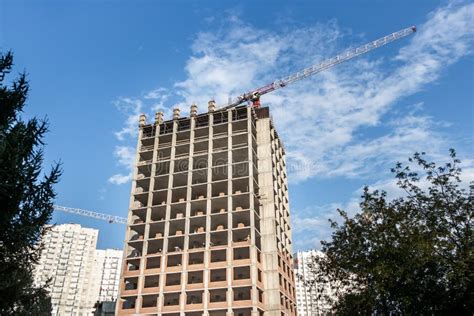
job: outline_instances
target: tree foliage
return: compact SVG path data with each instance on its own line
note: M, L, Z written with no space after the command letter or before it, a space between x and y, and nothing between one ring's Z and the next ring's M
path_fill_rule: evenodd
M53 200L55 196L53 186L58 180L61 172L59 164L54 165L48 174L42 174L44 135L47 131L47 121L34 118L24 122L20 116L26 103L29 87L25 73L20 74L10 85L4 84L5 75L10 72L13 64L13 54L9 52L5 54L0 53L0 209L0 314L31 315L41 315L50 314L51 306L49 297L44 287L35 286L33 282L33 269L39 258L40 247L39 243L53 212Z
M386 191L364 189L359 213L352 218L344 211L338 210L343 220L341 224L331 221L333 231L331 240L322 243L323 256L315 257L310 265L316 275L315 279L306 285L313 287L318 286L318 294L324 296L329 288L335 292L324 298L333 302L333 312L344 315L402 314L421 315L447 314L456 315L472 315L474 311L473 275L474 271L474 243L473 236L474 184L470 184L469 189L460 181L461 171L454 150L450 150L450 161L441 167L426 160L424 154L415 154L406 165L399 163L392 170L396 178L398 186L405 193L400 197L389 201ZM413 164L419 171L413 171Z

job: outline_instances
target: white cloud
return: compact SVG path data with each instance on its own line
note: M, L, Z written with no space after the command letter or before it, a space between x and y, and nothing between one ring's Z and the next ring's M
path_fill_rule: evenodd
M131 180L132 176L131 172L130 174L116 174L112 176L108 179L109 182L113 184L119 185L127 183Z
M117 159L117 164L120 166L125 168L128 172L127 174L118 173L110 177L108 180L110 183L119 185L126 183L132 179L132 171L135 159L135 151L133 147L125 146L116 146L115 148L114 155Z
M329 177L334 176L358 177L369 174L415 151L424 149L434 154L445 149L444 137L436 131L440 126L426 116L400 111L394 119L386 121L387 114L396 102L419 91L437 79L446 67L471 52L474 25L473 20L474 4L444 6L429 15L427 20L410 39L401 40L405 45L395 57L378 60L370 60L370 54L364 59L357 59L263 97L264 104L271 107L274 120L286 146L291 181L299 181L315 176ZM235 96L305 66L335 54L340 49L342 40L347 37L348 31L342 29L334 22L283 31L262 30L244 23L234 17L225 28L199 33L192 47L193 54L186 64L187 79L175 84L178 93L187 104L196 101L204 106L209 98L215 98L219 104L225 104L230 94ZM382 126L387 129L384 134L371 137L363 133Z
M124 97L120 97L113 103L119 111L126 116L126 119L123 128L119 131L115 133L118 140L123 141L130 137L135 137L137 134L137 129L139 117L143 110L143 103L140 99L136 99Z

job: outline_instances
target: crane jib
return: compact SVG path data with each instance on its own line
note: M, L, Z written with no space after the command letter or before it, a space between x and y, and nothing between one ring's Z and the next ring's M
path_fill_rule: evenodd
M416 26L412 26L396 32L361 46L340 54L304 69L284 78L276 80L274 82L259 88L243 94L238 97L232 102L222 109L226 109L234 107L249 101L256 101L255 104L259 105L259 98L265 94L286 86L291 83L295 82L313 75L356 57L378 48L396 40L397 40L416 32Z

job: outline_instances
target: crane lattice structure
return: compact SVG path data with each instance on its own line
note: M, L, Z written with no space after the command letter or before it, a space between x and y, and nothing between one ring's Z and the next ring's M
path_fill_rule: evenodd
M224 109L232 108L246 102L251 101L255 107L259 107L260 103L259 100L262 95L287 86L290 84L321 72L366 53L400 39L416 32L416 26L412 26L399 31L398 31L356 48L352 49L304 69L286 77L276 80L273 82L264 86L250 91L239 96L228 104Z
M112 215L104 214L92 211L76 208L67 207L58 205L54 205L55 210L73 214L78 215L89 217L101 220L104 220L110 223L126 224L127 223L127 219L122 217Z

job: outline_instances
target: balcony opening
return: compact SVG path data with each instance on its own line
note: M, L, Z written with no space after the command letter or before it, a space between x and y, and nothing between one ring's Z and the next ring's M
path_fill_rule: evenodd
M168 240L168 252L180 252L183 250L184 246L184 236L179 236L181 237L170 237Z
M206 114L205 114L198 116L196 119L196 127L207 127L209 124L209 116ZM200 128L195 130L195 137L207 136L208 134L208 128ZM200 133L197 132L199 131Z
M228 204L227 203L227 198L225 197L219 197L221 198L216 198L212 199L211 204L212 215L213 214L225 214L227 211Z
M182 188L176 188L172 189L172 203L186 202L187 189L186 187Z
M186 304L202 304L203 302L202 298L204 291L188 291L190 292L186 292Z
M217 262L225 262L226 260L226 250L214 250L216 251L211 251L211 261L212 263Z
M140 193L138 194L134 194L134 199L133 208L135 209L145 207L147 206L148 198L148 193Z
M140 259L130 259L126 261L127 265L127 271L138 271L140 268Z
M243 121L233 122L232 125L232 134L245 133L247 132L247 121L245 120ZM246 114L239 114L241 119L244 118L246 118ZM236 115L235 113L234 115Z
M216 214L211 217L211 230L214 231L222 231L227 229L227 214Z
M138 287L138 277L133 277L135 278L125 278L124 281L124 290L128 291L129 290L136 290Z
M233 259L235 260L250 259L250 248L248 247L241 247L237 248L234 248L233 251Z
M154 275L150 276L145 276L144 288L155 288L159 286L159 275Z
M166 205L167 201L167 191L158 191L153 193L152 205L155 206L162 205Z
M236 287L238 288L234 288L234 301L250 300L251 298L251 287Z
M234 280L241 280L250 279L250 268L249 266L245 266L243 267L236 267L233 272L234 274Z
M137 172L137 180L148 178L151 176L151 169L149 165L143 165L137 167L138 171Z
M157 239L153 240L148 241L148 245L147 254L161 254L163 249L163 239Z
M129 244L127 248L127 258L141 257L142 255L143 244L142 242L136 243L129 243Z
M211 247L218 246L223 246L228 244L227 231L220 231L216 232L212 232L211 235Z
M166 214L166 206L156 206L151 208L151 220L152 222L161 221L165 220Z
M233 210L235 211L239 211L249 209L250 207L250 205L249 194L243 194L239 195L236 195L232 197Z
M168 188L168 185L169 179L168 175L159 175L154 178L154 190L163 190Z
M175 158L183 157L187 157L189 154L189 144L186 144L182 145L177 145L175 149Z
M226 289L218 289L216 290L209 290L210 301L211 303L220 302L226 302Z
M227 314L227 310L212 310L214 311L209 311L209 316L226 316Z
M249 192L249 178L244 178L240 179L234 180L232 182L232 188L233 194L240 194Z
M183 219L185 218L186 204L185 202L179 202L179 204L174 204L171 206L170 215L170 219Z
M207 203L206 200L195 200L191 202L191 216L202 216L206 214Z
M203 153L205 154L201 154L193 156L193 170L201 169L209 167L208 166L208 157L207 153Z
M156 307L157 306L157 302L158 296L156 295L145 295L143 296L142 297L142 308L152 307Z
M161 257L159 256L157 257L148 257L146 260L146 269L156 269L160 268L161 264Z
M213 139L213 152L221 151L229 149L228 148L228 138L226 137L222 138L217 138Z
M177 220L175 221L170 221L169 230L169 236L180 236L184 235L185 231L184 232L185 226L185 221L183 220Z
M146 208L140 208L142 209L137 209L132 211L132 224L141 224L145 223L146 220L147 210Z
M204 252L190 252L188 256L189 256L188 263L191 267L191 265L203 264L204 262Z
M168 286L172 286L179 285L181 282L181 273L174 273L172 274L166 274L166 281L165 285Z
M235 163L245 162L249 161L248 152L248 148L244 147L244 148L233 149L232 152L232 162Z
M140 179L142 180L137 180L136 183L135 193L142 193L147 192L149 191L149 187L150 181L149 179Z
M190 129L191 125L191 120L188 118L180 118L177 123L177 131L181 132L181 133L176 134L179 136L179 135L184 133L181 131L186 131L188 132L184 134L188 134L189 134L189 129ZM189 139L189 135L188 136Z
M174 162L174 173L176 173L188 171L189 166L189 162L188 158L184 158L182 159L176 159Z
M190 141L190 132L188 129L187 131L179 132L177 133L176 138L176 143L178 144L185 143Z
M170 170L170 162L168 161L163 161L165 162L160 162L156 164L156 170L155 175L158 176L165 175L169 174Z
M158 139L159 145L157 146L162 147L171 146L172 136L173 135L169 134L167 135L159 136L159 141Z
M196 170L192 172L192 184L202 184L207 183L207 169L203 169L201 170Z
M247 227L247 228L250 227L250 220L251 212L247 210L248 211L235 212L232 219L233 225L232 225L234 229L241 229Z
M227 166L217 166L219 167L214 167L210 170L212 170L212 181L216 181L225 180L228 178L228 170Z
M202 141L196 141L194 144L194 155L197 155L207 153L209 148L208 139L206 139Z
M165 294L164 295L164 305L167 306L172 306L179 305L180 298L180 294L178 293L167 293Z
M194 200L201 200L206 198L207 196L207 184L203 184L199 185L196 185L192 186L192 193L191 198Z
M197 271L193 272L188 272L188 284L198 284L203 283L203 271Z
M228 187L227 182L225 179L224 181L214 182L212 184L212 196L215 197L224 197L226 196L228 191L227 189Z
M226 281L226 269L213 269L215 270L211 270L210 277L210 282L217 282Z
M249 163L245 162L241 163L237 163L232 165L232 178L237 178L248 177L249 175Z
M134 309L136 305L136 301L137 297L136 296L134 297L129 297L123 298L122 307L122 309Z
M250 308L246 308L244 309L234 309L234 316L251 316L252 314L252 309ZM259 313L262 315L263 316L263 313ZM287 316L286 313L285 316Z
M199 234L191 235L189 238L189 249L196 249L205 248L205 235L206 234L203 233Z
M161 149L159 145L157 153L157 160L160 161L165 160L169 160L171 155L171 147L162 148Z
M232 241L235 243L250 243L251 239L250 230L249 228L243 228L245 229L234 230L232 233Z
M214 134L218 133L222 133L224 130L226 133L227 129L227 124L222 124L228 122L228 115L227 111L222 111L218 112L215 112L213 116Z
M182 187L187 185L188 181L188 172L183 172L185 173L178 173L173 175L173 187Z
M182 265L182 255L168 255L167 258L167 267L177 267Z
M151 223L149 226L149 234L148 238L150 239L154 239L163 238L164 234L164 222L159 222L161 223Z
M190 220L190 226L189 233L191 234L195 234L204 233L206 230L206 218L203 216L199 216L197 217L191 217Z

